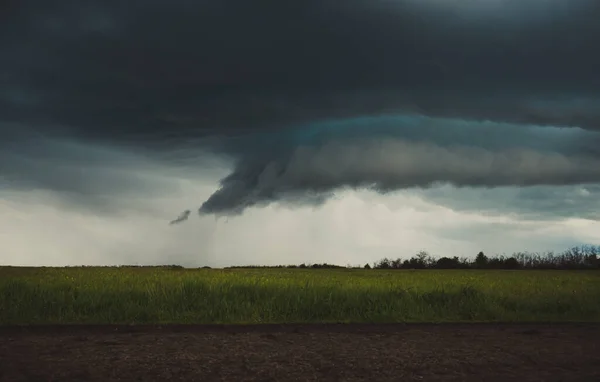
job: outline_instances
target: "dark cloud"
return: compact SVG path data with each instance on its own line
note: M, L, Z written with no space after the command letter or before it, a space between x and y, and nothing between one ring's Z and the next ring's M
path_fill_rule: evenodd
M0 21L0 151L0 174L11 181L81 195L94 195L110 184L106 178L70 177L73 168L27 164L27 159L14 154L34 136L40 150L51 139L119 147L144 146L163 158L176 150L182 156L196 156L201 149L228 155L237 165L218 190L203 206L202 211L232 213L251 205L287 198L316 200L340 187L373 187L382 191L447 182L463 186L545 185L598 182L597 162L600 144L600 49L600 6L596 0L548 1L507 1L485 6L475 2L331 0L283 2L274 0L168 1L72 1L53 3L29 0L5 3ZM398 120L383 127L379 121L364 121L364 115L394 115ZM118 181L122 189L142 187L143 182L123 175ZM329 121L356 121L335 129ZM558 126L572 130L566 134Z
M188 220L189 217L191 213L191 210L185 210L175 219L170 222L169 224L171 225L178 224L187 220Z
M600 32L597 20L600 10L596 2L579 0L566 7L557 1L525 7L531 15L511 22L514 12L507 12L504 18L481 14L486 23L464 18L465 7L454 14L409 1L309 1L285 3L263 0L250 3L238 0L188 2L178 1L71 2L19 10L23 20L13 24L2 50L5 77L3 113L13 118L53 122L100 135L132 133L152 138L151 130L164 135L167 126L181 134L188 128L197 133L270 125L322 117L359 115L372 112L408 109L422 113L482 118L521 120L557 124L574 123L597 129L600 54L596 48ZM574 111L565 106L563 116L551 103L575 96L591 104Z

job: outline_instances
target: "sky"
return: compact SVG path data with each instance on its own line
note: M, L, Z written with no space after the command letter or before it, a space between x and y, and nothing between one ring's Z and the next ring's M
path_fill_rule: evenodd
M600 244L600 28L600 3L595 0L305 0L301 1L191 0L74 1L8 0L0 8L0 265L61 265L180 264L188 267L317 263L360 265L386 257L407 258L424 249L436 257L508 254L519 251L560 251L575 245Z

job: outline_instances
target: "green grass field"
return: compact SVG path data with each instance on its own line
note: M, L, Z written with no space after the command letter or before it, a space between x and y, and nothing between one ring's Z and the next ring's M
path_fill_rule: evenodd
M143 323L230 323L393 322L570 321L600 322L600 271L589 271L413 270L368 270L346 269L324 270L302 269L203 269L137 268L32 268L0 267L0 324Z

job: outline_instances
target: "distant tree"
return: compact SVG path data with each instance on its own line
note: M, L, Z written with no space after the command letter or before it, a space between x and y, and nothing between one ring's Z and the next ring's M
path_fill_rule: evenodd
M391 263L390 259L386 258L383 259L378 262L375 267L379 269L390 269L391 267Z
M447 257L443 257L439 259L438 259L435 265L436 268L443 269L456 269L460 267L460 263L458 257L451 258Z
M486 268L486 267L488 264L488 258L483 252L479 252L475 260L475 264L477 268Z
M481 266L481 268L498 269L503 269L504 267L504 258L500 257L490 257L492 258L488 258L487 263L486 265Z
M424 258L415 256L408 260L404 262L402 267L408 269L423 269L427 268L427 264L424 260Z
M517 269L521 266L520 265L518 261L515 257L511 257L509 258L504 260L504 268L507 269Z
M472 263L470 259L468 257L464 257L459 258L459 268L464 269L468 269L472 267Z
M430 255L425 251L421 251L416 255L417 261L421 264L426 265L430 257Z
M401 264L399 259L394 263L397 267L407 269L426 269L430 265L435 262L426 251L421 251L408 260L404 260Z
M371 269L371 267L368 263L364 265L364 269Z

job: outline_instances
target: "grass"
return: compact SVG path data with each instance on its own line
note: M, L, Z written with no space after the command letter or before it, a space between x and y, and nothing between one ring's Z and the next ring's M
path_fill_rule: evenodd
M77 268L30 268L0 267L0 324L171 323L215 323L406 322L462 322L505 321L522 322L559 321L600 322L600 271L541 271L537 272L493 270L368 270L346 269L319 270L307 269L198 269L81 267Z

